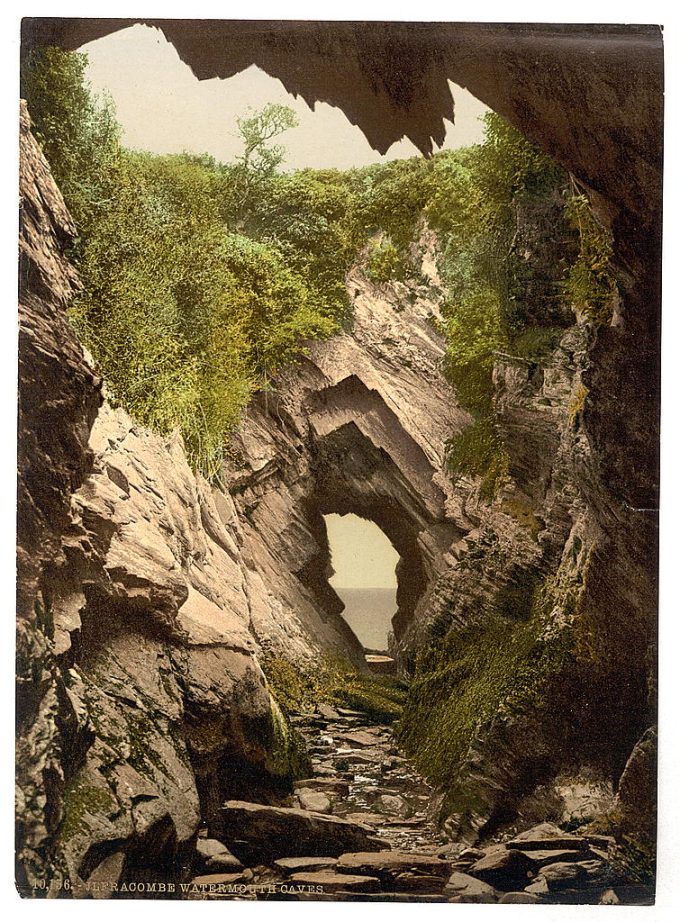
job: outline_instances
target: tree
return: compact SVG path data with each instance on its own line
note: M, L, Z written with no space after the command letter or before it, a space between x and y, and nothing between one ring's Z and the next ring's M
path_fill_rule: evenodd
M267 146L270 141L284 132L298 126L298 120L293 110L287 106L270 103L261 110L247 117L237 118L237 123L244 146L243 155L237 160L246 172L251 172L264 176L271 176L285 159L285 148L280 145Z
M88 56L50 47L31 52L22 74L22 94L27 101L34 133L41 145L70 211L81 234L91 227L107 209L114 187L114 174L120 156L120 128L116 121L114 106L110 98L99 99L93 95L85 76Z

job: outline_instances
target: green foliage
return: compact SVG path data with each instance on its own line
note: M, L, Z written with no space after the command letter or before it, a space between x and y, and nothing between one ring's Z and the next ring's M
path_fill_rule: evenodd
M543 688L569 653L564 637L547 638L543 636L543 620L536 605L533 584L522 587L512 586L500 591L492 607L480 620L463 628L453 628L442 638L432 642L419 658L401 723L401 741L407 752L427 777L435 783L447 787L453 787L477 732L494 720L519 713L529 705L540 700Z
M407 270L402 256L390 240L372 241L369 247L365 270L367 277L375 283L382 283L394 280L404 280Z
M604 323L610 320L617 287L615 279L609 264L612 253L610 237L598 222L585 195L573 195L566 198L565 208L567 216L579 233L580 247L578 257L569 270L565 285L565 294L577 310L596 323Z
M325 315L345 321L348 316L349 305L344 278L354 260L363 240L357 217L356 197L344 174L331 170L322 171L304 170L295 173L271 176L260 185L257 195L251 195L248 212L243 221L244 232L276 249L288 265L304 278L316 309Z
M272 176L281 164L285 156L285 148L280 145L270 145L270 141L284 132L298 125L298 120L291 108L283 105L270 103L261 110L244 117L237 118L237 124L244 146L244 151L238 161L246 172L252 171L258 175Z
M364 229L369 233L381 230L388 236L396 249L401 253L409 246L413 239L415 231L429 197L431 174L431 163L420 157L404 160L396 160L366 168L356 173L359 211Z
M113 105L110 100L97 100L91 93L85 81L86 55L78 53L66 53L54 47L32 51L22 74L22 94L28 101L34 134L40 143L68 207L81 233L87 233L108 207L115 185L114 175L119 152L120 129L116 122Z
M313 710L318 704L323 703L355 709L380 722L392 722L400 716L406 692L403 685L396 678L359 673L352 664L342 658L330 656L325 658L315 669L302 670L283 658L267 656L261 658L261 664L269 683L272 694L285 713L290 714Z
M532 272L512 250L517 229L514 210L517 200L550 196L567 180L560 168L496 114L485 115L485 139L482 145L435 158L432 186L434 191L425 210L429 222L438 230L440 238L440 272L448 293L443 311L448 346L445 370L448 378L457 391L461 405L475 418L469 427L450 441L447 459L449 470L454 477L465 475L481 478L480 497L491 501L507 473L507 459L494 420L492 372L495 352L508 352L538 361L557 344L558 336L554 328L527 327L528 314L522 302L532 280Z
M192 465L210 477L220 474L225 441L255 389L266 387L277 370L303 352L307 340L331 335L351 320L345 275L367 242L366 276L378 283L407 279L412 270L410 250L423 216L439 234L440 270L446 291L442 325L448 341L446 372L475 423L452 442L448 466L454 474L481 477L481 496L494 497L508 467L494 421L492 373L495 352L506 351L540 362L560 336L552 313L526 307L534 270L514 252L516 204L552 196L567 183L561 170L497 115L487 114L485 142L478 146L348 171L310 170L280 174L285 149L273 141L297 124L293 110L272 103L237 120L244 151L234 164L220 164L208 155L156 156L123 150L111 103L94 98L85 80L86 56L50 48L31 56L22 79L35 129L80 231L76 254L85 289L72 308L73 321L105 377L111 396L139 421L162 433L181 432ZM579 229L580 249L563 290L588 316L598 319L610 309L614 288L608 264L609 244L583 196L571 196L565 205L570 222Z
M72 306L72 320L105 377L111 398L144 424L165 435L178 428L193 466L211 478L219 474L226 438L256 387L265 387L273 374L303 350L305 340L331 335L348 312L343 277L356 245L345 220L350 198L342 183L303 178L291 183L274 174L284 152L268 142L296 122L286 107L270 106L238 122L245 148L240 162L228 168L205 156L155 156L123 150L110 104L101 108L84 80L86 57L49 48L29 62L23 82L39 137L79 227L78 266L85 288ZM238 215L245 199L259 201L248 229ZM295 227L283 215L285 200L302 218ZM278 218L265 234L263 228L276 211Z

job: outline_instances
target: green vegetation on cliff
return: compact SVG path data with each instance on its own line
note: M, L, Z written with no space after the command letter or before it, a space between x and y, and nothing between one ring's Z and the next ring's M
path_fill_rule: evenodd
M263 656L260 662L270 685L271 693L284 712L290 714L313 710L317 705L322 703L354 709L377 721L391 723L400 717L407 690L401 681L392 677L361 673L348 661L338 657L326 656L316 668L302 669L281 657Z
M465 627L454 625L437 636L432 636L428 645L419 655L401 725L401 742L418 766L429 779L449 790L457 785L463 764L470 757L475 738L481 731L523 712L527 707L540 704L545 688L571 654L571 632L552 634L546 630L546 605L556 597L550 588L523 580L519 585L499 588L489 608Z
M327 337L351 322L345 274L366 246L365 275L376 284L417 276L412 249L423 218L437 233L445 295L443 327L448 340L447 373L474 425L451 442L448 461L452 474L482 477L482 497L492 499L507 465L494 420L491 379L494 354L501 349L537 361L555 346L560 329L572 322L571 303L597 323L608 317L614 291L607 238L593 216L586 198L573 190L561 169L495 114L487 114L485 141L473 147L346 171L315 170L281 173L285 149L274 141L297 124L291 109L271 104L237 120L244 154L229 165L205 155L156 156L123 148L111 101L94 98L85 79L86 56L50 48L33 55L24 71L22 87L37 135L79 230L73 252L84 286L72 309L73 322L104 376L111 399L125 407L137 420L164 434L179 428L193 466L211 478L220 472L226 440L254 391L266 388L277 371L303 351L307 340Z

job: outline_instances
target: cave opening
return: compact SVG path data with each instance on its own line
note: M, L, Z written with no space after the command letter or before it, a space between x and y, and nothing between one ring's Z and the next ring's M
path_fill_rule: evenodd
M377 652L387 651L390 632L393 628L392 620L398 608L396 571L400 556L387 536L377 524L352 513L343 515L331 513L324 516L327 532L333 574L329 582L345 606L341 614L366 651Z

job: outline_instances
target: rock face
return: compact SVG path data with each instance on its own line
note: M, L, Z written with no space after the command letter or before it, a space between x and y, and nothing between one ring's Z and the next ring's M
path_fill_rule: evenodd
M275 586L280 608L253 610L253 626L262 646L295 660L300 656L291 640L290 623L296 611L306 633L324 650L335 648L363 664L363 653L340 615L342 604L327 580L332 573L323 514L352 512L377 523L399 552L397 601L400 608L393 622L398 637L413 620L430 583L446 566L449 546L471 527L443 470L445 442L468 422L441 370L445 342L435 330L440 292L434 262L434 238L424 230L419 255L427 284L373 285L357 268L347 279L355 316L351 331L324 342L311 344L299 363L279 376L275 392L254 399L231 447L236 461L223 473L240 515L245 554L268 586Z
M538 817L528 795L541 790L543 818L568 819L567 802L575 791L606 791L611 779L618 780L636 740L654 718L648 703L654 687L649 665L653 662L656 612L654 574L648 565L655 539L653 527L639 524L640 514L613 496L589 427L591 396L587 386L601 338L588 323L578 323L564 333L558 348L539 362L499 354L494 369L495 410L510 477L491 504L478 504L473 483L463 510L477 525L450 551L457 559L435 582L426 603L401 638L402 658L408 662L422 648L461 636L489 667L488 678L478 678L481 704L475 713L476 726L459 710L456 718L469 734L454 781L448 785L449 833L473 841L522 815ZM419 710L407 717L406 726L430 721L434 738L447 706L452 714L465 685L450 688L450 702L423 694ZM510 665L515 645L504 662L502 650L486 631L494 623L496 632L530 643L534 653L515 668ZM525 691L533 682L539 690L539 708ZM543 624L539 634L529 642L530 623ZM523 689L515 680L518 668L526 670ZM415 734L413 755L423 738ZM475 679L465 679L468 695Z
M485 507L472 481L453 490L441 473L445 440L468 424L439 370L444 345L436 333L437 278L430 270L427 285L373 287L357 272L349 280L356 316L353 330L310 349L299 365L280 378L276 393L255 400L234 445L236 462L224 473L231 496L215 491L189 471L178 441L158 439L103 403L99 383L67 324L64 309L78 282L64 255L74 229L23 116L20 340L18 626L18 881L26 893L36 878L122 879L180 866L191 851L201 812L214 832L224 798L247 796L275 802L286 789L294 757L287 728L271 699L256 656L261 649L300 663L329 648L362 664L362 651L341 617L341 604L328 584L329 554L322 514L356 512L380 524L402 557L392 653L406 669L437 632L467 628L484 609L505 610L520 586L542 586L551 628L539 641L568 640L568 655L543 691L543 704L481 721L444 806L450 836L475 839L516 816L530 815L530 794L543 786L552 804L566 776L621 780L619 804L636 829L650 814L633 806L654 789L653 724L657 476L660 135L660 42L655 30L608 30L597 61L565 32L558 55L542 27L454 27L442 58L430 31L390 29L376 44L345 23L343 61L353 78L338 80L333 60L325 90L345 83L344 108L381 144L407 129L424 148L435 134L418 113L450 115L446 74L469 87L562 161L594 192L601 219L611 227L622 295L612 324L595 332L583 322L567 332L550 360L538 364L499 356L494 374L496 409L514 486ZM172 39L203 76L223 73L224 32L212 32L216 42L191 41L190 26L179 24ZM291 45L283 30L284 56L278 38L266 50L270 72L284 72ZM293 29L315 53L328 47L318 24ZM436 51L442 80L420 70ZM546 892L563 874L553 869L535 884ZM431 266L433 242L424 237L423 267ZM428 53L402 54L416 37ZM366 89L386 61L389 77ZM102 34L123 24L87 22ZM378 117L377 94L391 114ZM582 101L585 59L590 79Z
M292 773L305 762L269 692L257 660L251 613L271 597L243 559L233 504L191 473L179 441L159 439L104 403L99 384L66 319L65 308L79 282L63 254L75 230L32 135L25 109L22 113L18 595L18 885L27 894L36 879L123 880L143 874L163 875L168 866L181 868L195 838L201 814L210 824L225 797L244 794L277 801L289 788ZM304 632L291 617L290 635Z

